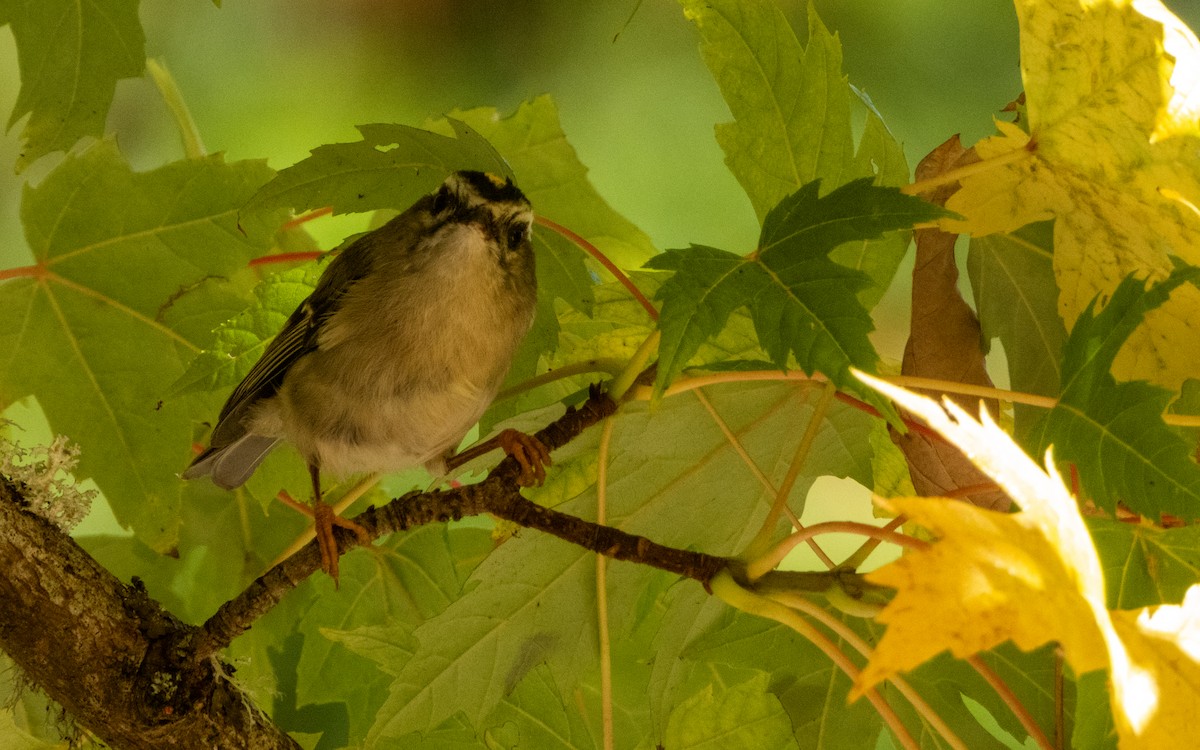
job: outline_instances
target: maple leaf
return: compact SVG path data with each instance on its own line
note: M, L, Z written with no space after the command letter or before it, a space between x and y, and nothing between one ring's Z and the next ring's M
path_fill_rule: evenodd
M365 212L380 209L404 209L422 196L435 190L449 173L461 169L475 169L512 177L512 171L487 140L464 123L451 119L455 138L400 124L366 124L357 126L363 139L356 142L321 145L312 150L309 157L281 171L258 191L242 209L243 217L283 207L302 210L332 206L335 213Z
M140 75L145 63L144 34L138 20L138 0L114 0L104 3L85 3L68 0L40 0L36 2L12 2L0 4L0 25L9 24L17 47L21 73L21 89L7 124L10 128L26 115L31 115L22 132L23 148L15 164L18 173L45 154L68 149L84 136L101 137L118 80Z
M0 319L15 323L0 328L0 399L5 403L35 393L53 429L83 444L79 475L96 479L120 522L132 527L141 540L157 550L170 549L176 542L181 484L168 467L183 464L188 456L192 418L183 402L156 403L166 387L184 373L184 365L209 339L211 329L226 317L225 298L236 299L247 260L267 250L279 212L238 225L237 209L273 172L262 162L226 163L220 155L174 163L149 172L134 172L120 155L114 141L104 139L66 157L37 187L25 187L21 219L36 262L0 285Z
M810 3L804 44L790 27L782 10L773 0L680 0L685 14L699 32L701 53L735 120L716 125L716 138L726 156L726 164L743 188L760 221L784 198L812 180L822 180L827 189L870 175L883 185L906 184L910 175L903 151L867 97L849 85L842 69L842 46L836 35L830 33ZM878 238L850 242L833 250L830 257L839 264L865 272L875 282L860 289L857 297L868 308L878 303L907 249L910 237L904 232L892 232ZM856 148L854 144L853 103L864 104L866 119Z
M1070 326L1098 293L1109 293L1131 272L1159 280L1171 272L1171 254L1195 265L1200 257L1200 125L1196 97L1189 93L1200 61L1200 46L1191 32L1156 0L1017 0L1029 132L1011 123L996 123L1001 133L974 146L984 165L961 179L962 188L946 205L966 219L946 222L946 229L978 236L1013 230L1031 222L1055 218L1053 265L1059 288L1059 312ZM1118 372L1127 379L1141 377L1175 388L1200 356L1200 338L1192 324L1200 308L1200 291L1188 287L1152 316L1118 361Z
M818 198L819 181L811 182L783 200L766 217L756 252L747 258L711 247L695 246L686 250L669 250L646 263L649 268L674 271L655 296L663 302L660 325L663 334L656 385L660 390L681 371L705 341L721 332L733 311L748 306L759 341L776 366L786 368L792 354L806 372L821 371L839 388L863 392L850 375L850 366L873 368L878 357L867 336L874 326L867 312L855 295L869 280L865 273L836 264L828 256L835 247L849 241L877 238L887 231L909 227L942 215L941 208L902 195L897 189L872 186L870 178L863 177ZM886 412L889 406L868 390L864 395Z
M1138 513L1157 519L1164 513L1193 518L1200 510L1200 469L1191 456L1192 446L1160 419L1172 396L1168 391L1145 382L1117 382L1110 373L1114 358L1126 339L1147 314L1164 303L1175 288L1200 278L1200 268L1183 268L1172 273L1167 279L1146 289L1141 279L1127 278L1117 287L1104 310L1095 313L1096 299L1079 317L1063 349L1062 393L1057 403L1034 428L1030 436L1042 450L1053 444L1059 461L1077 465L1086 494L1102 508L1113 513L1119 500Z
M1200 586L1192 586L1181 604L1113 614L1106 609L1104 579L1100 560L1075 501L1048 459L1046 469L1037 465L983 412L978 422L951 401L944 402L944 409L928 399L860 374L861 378L922 418L967 454L1023 508L1019 513L1004 514L934 498L892 499L887 505L932 531L938 541L868 575L869 581L897 588L897 595L877 618L889 626L854 688L857 695L897 672L909 670L945 649L961 658L1010 640L1027 650L1051 641L1060 642L1066 659L1078 674L1107 667L1110 671L1116 725L1124 747L1157 748L1172 746L1167 737L1196 736L1185 729L1195 725L1200 706Z

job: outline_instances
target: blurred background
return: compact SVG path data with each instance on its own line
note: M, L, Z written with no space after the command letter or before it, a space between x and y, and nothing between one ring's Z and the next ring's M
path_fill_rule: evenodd
M750 205L724 164L712 127L729 119L728 111L698 53L697 36L674 0L613 0L591 3L533 0L227 0L218 8L209 0L141 0L148 55L159 58L174 75L209 150L225 152L230 160L265 158L276 170L291 165L322 143L358 140L354 125L376 121L419 125L452 109L491 105L508 114L522 101L546 92L555 97L566 133L601 194L664 249L702 243L742 252L752 248L758 229ZM814 0L823 21L841 36L848 79L870 97L908 154L910 168L929 150L956 132L969 144L992 132L992 115L1020 93L1017 28L1011 0ZM121 81L108 124L135 169L147 170L184 156L173 121L149 78ZM44 158L20 177L0 168L0 268L30 263L17 212L22 183L39 180L59 157ZM907 267L902 268L877 320L887 321L878 338L884 358L897 360L902 352L908 304ZM7 122L19 87L15 45L8 27L0 28L0 111ZM310 224L326 248L365 225L366 217L337 217ZM807 22L805 0L776 0L803 37ZM0 165L13 164L22 122L0 138ZM1200 2L1172 0L1165 3L1194 28L1200 23ZM7 413L21 422L36 421L34 407L26 403Z
M358 139L353 125L372 121L417 124L455 108L488 105L509 113L523 100L545 92L555 96L567 134L601 193L663 248L701 242L731 249L747 248L757 231L749 204L724 166L711 129L730 115L698 54L696 35L673 0L612 0L600 3L564 3L557 0L341 0L225 0L220 9L207 0L142 0L140 14L146 31L148 55L160 58L177 79L209 150L226 152L230 159L265 158L277 169L296 162L318 144ZM1011 0L815 0L822 19L841 36L848 79L872 98L913 163L955 131L970 143L991 131L991 115L1019 93L1017 30ZM149 169L182 156L172 121L148 78L121 82L109 124L136 169ZM0 27L0 113L10 113L19 85L12 33ZM0 237L20 236L16 208L21 179L0 171ZM807 23L805 0L777 0L802 35ZM1200 19L1200 3L1172 0L1166 3L1194 27ZM19 126L0 139L0 163L12 164ZM0 264L20 263L22 247L0 246ZM35 180L55 160L52 156L28 171ZM334 240L345 232L326 228Z
M162 60L178 81L209 151L225 151L230 159L266 158L275 169L289 166L319 144L358 139L354 124L391 121L415 125L455 108L488 105L509 113L522 101L544 92L554 95L565 129L600 192L663 248L701 242L731 249L752 244L757 232L751 208L725 167L711 129L730 116L698 53L696 33L673 0L612 0L600 3L564 3L557 0L341 0L224 0L220 9L207 0L142 0L140 14L147 34L147 53ZM1019 93L1016 27L1010 0L907 0L883 4L874 0L822 0L816 4L824 21L842 36L849 79L872 98L913 162L952 132L963 132L967 142L990 131L990 114ZM121 82L109 123L136 169L148 169L183 156L174 125L152 84L146 78ZM10 113L19 84L11 32L0 28L0 112ZM0 233L20 236L15 222L20 181L7 173L0 176ZM778 0L803 36L806 24L804 0ZM0 148L0 163L11 164L20 127L7 133ZM0 260L12 264L14 248L5 247ZM323 230L340 237L341 228Z

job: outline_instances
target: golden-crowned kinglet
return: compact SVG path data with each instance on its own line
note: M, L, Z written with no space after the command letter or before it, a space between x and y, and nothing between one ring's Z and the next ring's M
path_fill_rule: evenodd
M336 517L321 500L319 475L322 470L338 475L359 472L388 472L423 465L436 475L444 472L444 462L493 400L533 319L536 299L535 261L530 238L533 216L529 201L511 181L471 170L452 173L434 194L425 196L385 225L359 238L333 257L313 292L296 310L222 408L208 446L184 472L184 479L210 475L215 484L228 490L242 485L281 439L294 444L309 466L314 488L314 506L323 568L337 579L337 550L330 525L348 526L364 537L360 526ZM548 462L544 447L530 448Z

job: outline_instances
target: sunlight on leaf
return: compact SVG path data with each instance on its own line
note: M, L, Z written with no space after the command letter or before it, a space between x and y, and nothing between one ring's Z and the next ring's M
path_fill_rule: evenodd
M1162 748L1165 737L1194 722L1200 707L1200 667L1194 654L1200 641L1200 587L1189 591L1182 606L1166 605L1148 611L1111 613L1106 609L1104 581L1100 561L1075 502L1048 460L1046 470L1036 465L982 412L979 422L948 400L941 408L931 400L860 374L864 381L888 395L954 443L1013 497L1023 510L1013 514L1000 514L932 497L888 500L889 504L935 534L938 541L868 575L869 580L898 589L896 596L878 618L889 626L856 686L857 693L896 673L910 669L944 649L961 657L1010 639L1025 650L1050 641L1060 642L1066 659L1077 674L1109 667L1119 732L1129 747Z
M1195 37L1156 0L1018 0L1029 133L1012 124L996 123L1001 133L975 145L979 156L996 165L966 178L947 206L967 219L945 223L956 231L979 235L1010 231L1030 222L1055 217L1054 266L1060 292L1058 310L1070 326L1097 293L1108 294L1129 273L1160 279L1171 270L1170 254L1200 264L1200 216L1187 205L1200 205L1200 122L1195 91L1172 87L1192 84L1200 53ZM1200 357L1200 337L1195 326L1200 305L1200 291L1183 288L1172 301L1151 316L1119 360L1119 374L1177 387Z

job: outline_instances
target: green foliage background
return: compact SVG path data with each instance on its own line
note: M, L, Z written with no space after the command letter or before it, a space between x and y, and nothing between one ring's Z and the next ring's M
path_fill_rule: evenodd
M315 239L296 232L272 237L287 210L332 205L340 212L358 187L330 180L283 195L269 190L239 213L272 172L298 163L273 189L311 167L326 181L318 145L358 141L397 142L396 133L353 129L359 123L407 123L449 133L459 119L487 138L512 166L539 211L580 233L631 270L664 248L653 265L680 275L633 274L640 286L663 301L665 340L680 343L667 324L673 304L717 290L721 269L746 264L783 278L758 307L695 332L660 375L661 388L698 351L707 359L820 368L851 391L846 366L873 366L866 310L816 346L803 333L851 299L876 310L873 340L886 360L899 358L907 291L904 272L884 295L908 238L882 233L932 219L936 211L852 180L867 174L891 185L907 182L909 165L954 131L970 142L992 130L989 114L1019 93L1016 26L1009 2L814 3L846 53L800 2L748 3L765 17L741 21L764 47L784 21L830 56L811 65L834 78L843 70L867 99L842 91L806 106L790 125L822 106L826 131L797 133L725 103L745 81L711 73L684 13L742 7L728 2L343 3L332 20L327 2L146 2L139 6L149 54L165 60L213 157L184 164L175 124L149 78L122 80L104 129L116 138L0 177L0 237L29 239L0 246L0 269L49 258L62 281L61 297L41 299L34 288L0 302L5 324L33 309L22 325L0 329L7 356L32 342L47 354L5 386L20 392L66 377L41 408L137 440L85 450L80 472L109 487L139 487L96 513L79 532L89 550L121 577L142 576L152 594L185 620L200 622L302 531L305 522L270 502L279 486L304 486L294 464L276 456L235 496L194 483L173 494L157 489L187 458L162 431L202 431L196 415L209 414L314 280L312 267L285 271L261 283L245 263L273 247L329 247L366 224L366 215L337 216L313 224ZM594 747L599 735L594 555L532 533L495 549L487 528L469 523L420 529L345 559L340 592L324 577L308 581L230 649L239 680L281 724L315 747ZM890 738L866 702L843 705L849 682L817 649L780 625L745 615L649 569L615 565L609 574L616 735L631 747L890 747ZM664 543L733 555L750 543L769 499L754 477L746 477L701 403L670 401L626 408L611 445L609 522ZM798 508L815 482L832 474L872 487L880 424L853 408L778 383L710 389L712 405L776 481L802 438L794 426L823 414L813 453L792 492ZM578 249L539 228L540 317L514 378L583 358L628 358L654 326L615 282L594 283ZM1121 607L1170 601L1197 572L1190 529L1161 533L1097 523L1107 565L1126 574L1112 596ZM946 657L919 668L910 681L971 747L996 747L1022 730L974 673ZM800 230L819 202L795 189L823 177L835 219L866 206L890 219L810 244L803 278L789 278L770 252L779 236ZM587 516L594 502L596 434L569 446L539 500ZM1003 648L986 657L1045 727L1054 708L1045 687L1052 654ZM827 149L775 184L747 157L739 127L777 135L799 155L816 139ZM537 426L588 379L578 378L493 411L488 424L513 415ZM161 384L164 403L151 416L113 409L135 363L140 376ZM0 112L18 104L14 44L0 35ZM38 703L26 695L0 739L36 743ZM1018 365L1030 391L1055 390L1061 375ZM987 272L1009 237L982 242L971 279ZM1067 357L1068 378L1091 371L1110 390L1107 360L1082 364ZM123 313L104 320L83 313L96 295L119 301ZM902 714L926 748L944 746L922 716ZM26 399L5 413L36 432L39 406ZM149 330L172 355L146 362L136 349ZM1018 309L985 321L1002 337L1024 324ZM102 330L84 351L62 331L81 323ZM20 125L0 143L0 163L18 162ZM990 732L962 705L963 694L1001 723ZM815 268L837 290L800 290ZM106 203L116 183L138 199L118 208ZM1174 561L1149 581L1141 557ZM213 277L195 281L191 259L204 254ZM877 624L845 618L868 641L879 637ZM1073 429L1059 413L1031 432ZM796 85L796 71L769 78L775 91ZM405 475L384 487L394 495L422 479ZM1171 460L1186 463L1182 441L1170 433ZM386 194L370 207L405 204L412 196ZM477 164L489 150L447 151ZM726 266L705 277L700 253ZM152 230L164 222L185 227L164 237ZM1095 317L1102 339L1120 325ZM19 0L0 0L2 22ZM834 344L849 352L828 366ZM194 282L201 295L172 295ZM1147 414L1167 403L1155 392Z

